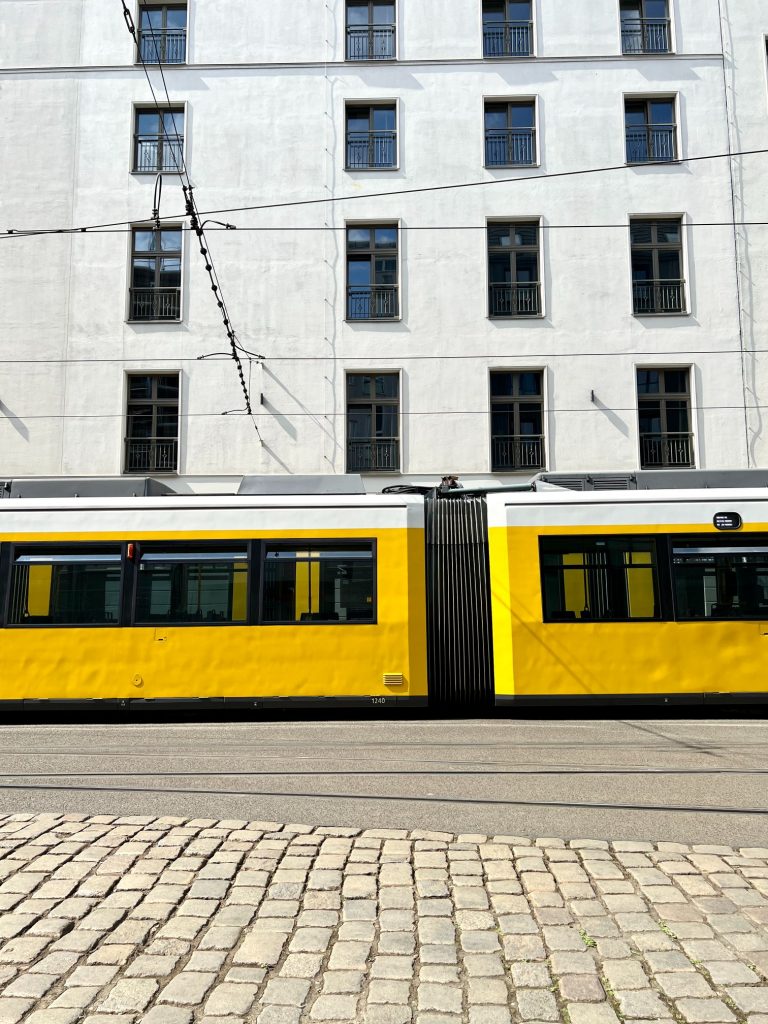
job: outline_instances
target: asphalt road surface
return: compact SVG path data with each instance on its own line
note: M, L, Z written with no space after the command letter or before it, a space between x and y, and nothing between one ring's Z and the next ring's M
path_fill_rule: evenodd
M0 812L68 812L252 819L367 828L424 828L454 832L573 838L642 839L741 846L765 845L768 840L768 720L735 718L485 719L351 718L341 720L291 719L192 721L13 722L0 726Z

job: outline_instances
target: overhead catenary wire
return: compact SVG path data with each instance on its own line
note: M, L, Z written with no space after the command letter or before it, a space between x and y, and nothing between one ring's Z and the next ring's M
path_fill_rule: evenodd
M539 229L546 232L562 230L619 230L628 231L632 228L629 221L622 223L554 223L538 220L535 215L523 215L508 217L497 216L489 217L487 222L482 224L432 225L410 225L398 222L398 229L403 235L412 232L468 231L487 231L492 224L512 222L535 222ZM300 225L269 226L224 224L217 225L214 221L214 226L206 229L212 232L232 231L236 230L240 233L257 232L261 234L278 233L327 232L344 233L348 226L318 225L314 226ZM50 229L31 230L27 232L15 231L0 233L0 238L22 238L58 235L65 237L80 232L90 237L113 234L129 234L141 221L133 220L131 226L64 230ZM685 230L703 228L763 227L768 226L768 220L740 221L693 221L682 219L682 226ZM653 218L666 221L680 219L675 217L649 214L631 218L642 220ZM182 224L176 229L189 233L193 231L191 227ZM159 218L162 223L170 224L171 219Z
M132 17L125 0L120 0L126 25L133 40L158 114L163 136L177 171L182 179L182 187L185 203L185 212L190 221L190 228L197 236L214 297L222 317L245 402L244 412L251 417L259 442L264 444L253 413L249 390L238 349L238 343L205 232L205 227L196 205L193 186L189 176L183 154L169 137L165 121L165 113L170 113L175 140L180 138L163 69L155 32L150 33L168 107L165 111L158 101L144 56L141 43ZM157 228L168 220L159 216L159 199L156 197L156 207L153 211L153 218ZM146 9L145 0L139 0L139 11Z
M22 422L40 420L86 420L123 419L123 413L41 414L24 415L18 413L12 414L4 413L4 420ZM466 416L488 416L490 411L489 407L482 409L450 409L417 411L409 410L400 410L400 416L407 418ZM586 405L580 408L573 408L542 406L542 415L580 414L604 414L604 410L598 406ZM345 411L329 412L300 409L289 413L294 418L308 418L318 421L336 418L343 419L347 415ZM224 412L179 412L179 419L219 418L223 415L248 415L243 409ZM692 405L693 411L710 412L738 412L741 416L743 405L699 405ZM609 410L613 413L637 414L637 407L613 407ZM272 414L267 411L250 414L257 418L271 419ZM750 406L751 409L768 409L768 404Z
M129 356L119 357L68 357L33 359L11 358L0 358L0 365L23 365L36 366L79 364L124 364L138 361L142 365L154 363L168 365L168 357L143 357L139 360ZM508 364L511 357L509 353L465 353L452 354L442 353L411 353L403 354L389 353L378 357L377 362L397 363L439 360L444 361L501 361ZM568 352L518 353L517 358L527 361L536 360L591 358L595 359L604 357L661 359L665 355L657 350L647 351L633 349L629 351L589 351L585 350ZM346 363L359 362L367 367L371 360L369 355L282 355L269 358L271 363L318 362L322 363L335 362ZM675 349L675 357L723 355L739 355L739 349L734 346L730 348L684 349ZM178 356L173 358L173 363L194 362L204 359L231 359L229 353L208 353L204 356ZM750 350L756 354L768 354L768 348L758 348Z
M297 208L333 203L351 202L367 199L378 199L455 190L517 184L522 182L539 181L594 175L634 169L634 165L624 163L597 167L523 175L512 178L492 179L424 186L402 189L295 200L273 203L255 204L198 211L198 218L245 212L256 212L280 209ZM8 228L0 230L0 238L15 238L51 234L88 233L110 228L131 227L137 222L135 218L131 220L120 220L76 227L36 228ZM768 154L768 148L746 150L682 157L674 161L674 165L692 164L713 160L731 160L735 158ZM161 217L160 221L169 222L183 220L187 212ZM727 226L732 227L733 222L729 219Z

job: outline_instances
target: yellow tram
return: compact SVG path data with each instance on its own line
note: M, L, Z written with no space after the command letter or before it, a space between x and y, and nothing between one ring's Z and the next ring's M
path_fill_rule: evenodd
M525 492L286 496L11 497L0 502L0 702L69 701L151 702L212 700L250 706L328 702L369 705L461 703L478 706L542 699L760 697L768 694L768 492L764 489L670 489L580 493L563 489L534 489Z
M423 500L412 497L163 497L120 498L12 499L0 502L0 647L3 664L1 700L239 700L251 705L282 699L297 702L328 698L369 703L425 702L427 694L423 520Z
M686 695L768 695L768 493L765 489L732 491L708 489L574 493L570 491L488 496L488 507L493 616L494 679L497 704L543 697L682 697Z

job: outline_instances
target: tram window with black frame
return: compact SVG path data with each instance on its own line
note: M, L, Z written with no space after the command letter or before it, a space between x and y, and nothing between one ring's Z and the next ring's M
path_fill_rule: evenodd
M264 624L315 624L374 623L376 619L375 594L375 551L373 542L348 543L342 541L329 543L307 542L265 544L262 576L263 584L260 621Z
M122 548L118 545L35 545L15 547L11 556L7 622L8 626L119 626L121 621L122 567Z
M540 552L544 622L585 621L641 621L662 619L656 539L641 537L557 537L540 539Z
M768 619L768 534L756 534L748 537L688 538L683 539L671 538L671 558L676 617L680 621L691 621L721 619Z
M227 625L246 624L248 616L248 545L242 541L233 541L220 545L199 545L192 548L173 544L137 546L137 562L134 623L138 625L168 624L183 625Z

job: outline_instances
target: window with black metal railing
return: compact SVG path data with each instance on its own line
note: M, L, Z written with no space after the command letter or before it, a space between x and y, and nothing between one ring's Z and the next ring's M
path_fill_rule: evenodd
M671 37L669 13L667 0L621 0L620 8L622 53L627 54L659 54L671 52Z
M493 472L505 472L530 469L540 469L544 467L543 400L543 371L492 371L490 379L491 413L491 467Z
M135 120L134 149L134 173L180 172L183 167L184 125L184 109L174 109L163 111L137 109Z
M400 468L399 415L399 375L395 373L351 373L347 375L346 388L347 440L347 472L397 472Z
M680 218L659 220L635 219L630 220L633 304L634 315L659 315L684 313L686 309L685 282L682 275L683 267L682 242L682 222Z
M394 0L347 0L346 11L346 60L353 61L394 60L396 53L396 37L395 4Z
M628 163L672 162L677 160L677 128L675 120L675 99L670 97L649 99L625 100L625 116L626 158Z
M483 56L487 58L496 57L521 57L533 55L533 35L532 4L531 0L483 0L482 20L483 24Z
M133 321L178 321L181 316L181 258L182 230L178 227L156 229L147 227L133 228L132 260L129 319Z
M138 473L176 472L178 463L179 374L131 374L128 378L128 396L126 422L124 473Z
M369 170L392 169L397 165L396 104L356 105L346 107L346 170Z
M485 102L485 165L492 168L497 167L529 166L536 162L535 102L531 100L507 102Z
M691 428L690 372L688 368L638 368L636 372L640 439L640 464L642 469L659 468L689 468L694 465L693 436Z
M187 4L168 4L146 5L141 4L137 61L149 64L182 64L186 62L187 22Z
M489 268L489 317L494 318L509 318L541 315L541 298L539 268L539 222L498 223L492 221L487 228Z
M396 224L379 225L356 225L347 227L347 300L346 317L348 321L393 319L399 317L398 254L398 228Z

